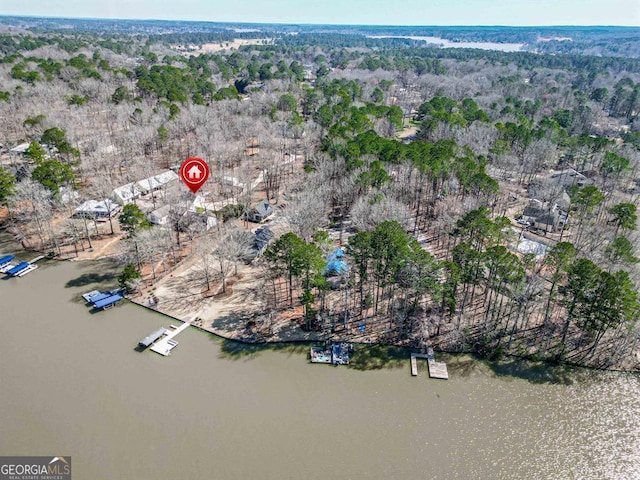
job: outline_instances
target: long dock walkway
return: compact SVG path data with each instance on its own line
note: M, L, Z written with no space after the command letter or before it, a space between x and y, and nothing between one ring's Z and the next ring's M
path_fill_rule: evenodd
M174 329L168 330L168 333L155 343L151 348L151 350L164 356L168 356L173 348L175 348L179 343L172 339L187 328L192 324L190 322L186 322Z

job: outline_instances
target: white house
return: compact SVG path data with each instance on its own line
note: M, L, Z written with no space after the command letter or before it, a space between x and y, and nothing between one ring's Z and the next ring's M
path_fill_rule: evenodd
M20 154L25 154L30 144L31 143L27 142L18 145L10 149L9 151L13 153Z
M111 194L111 199L117 203L123 205L134 202L138 198L142 195L143 191L133 182L128 184L124 185L113 190Z
M75 209L73 216L75 218L84 218L99 219L112 217L114 215L118 212L120 207L110 199L104 199L99 201L95 200L88 200Z
M169 222L170 205L165 205L153 211L148 214L148 218L151 224L155 225L164 226Z
M167 170L157 175L138 181L136 185L138 189L145 193L157 190L170 183L179 179L179 176L175 172L171 170Z

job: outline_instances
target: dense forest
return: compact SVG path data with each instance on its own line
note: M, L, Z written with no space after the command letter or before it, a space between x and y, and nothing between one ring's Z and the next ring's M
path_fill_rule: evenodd
M639 369L637 204L640 199L640 65L637 28L419 28L244 25L124 21L0 18L0 141L2 148L0 167L0 222L25 247L65 259L93 248L97 242L118 238L123 285L134 290L182 265L192 264L204 289L219 284L223 292L240 278L237 268L246 262L263 284L266 309L251 322L258 339L270 340L279 316L295 317L301 331L418 347L429 343L448 351L472 351L492 357L508 354L608 368ZM194 154L207 160L212 170L203 198L165 187L111 209L114 190L172 169ZM404 37L435 36L455 41L523 43L525 51L509 52L468 48L442 48ZM275 212L265 223L275 235L251 256L256 224L249 223L258 200L267 200ZM76 214L87 200L102 203L108 214Z

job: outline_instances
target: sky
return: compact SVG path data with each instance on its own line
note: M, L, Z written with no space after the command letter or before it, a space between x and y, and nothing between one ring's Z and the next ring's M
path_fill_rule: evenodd
M29 0L0 0L0 15L48 16L61 17L153 19L277 23L401 25L520 25L524 26L551 25L615 25L640 26L640 0L239 0Z

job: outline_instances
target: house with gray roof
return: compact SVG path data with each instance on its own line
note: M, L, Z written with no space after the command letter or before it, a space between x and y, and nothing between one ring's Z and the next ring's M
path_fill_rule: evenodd
M275 210L268 200L263 200L252 207L246 214L247 220L255 223L259 223L265 220L274 213Z

